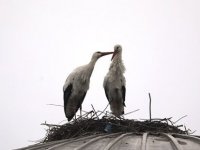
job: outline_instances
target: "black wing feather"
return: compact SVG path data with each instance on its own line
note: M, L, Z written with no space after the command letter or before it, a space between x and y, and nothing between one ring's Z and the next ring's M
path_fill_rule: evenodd
M64 90L64 111L66 116L66 105L67 107L68 100L70 96L72 91L72 86L73 88L72 84L67 85L69 86Z
M78 110L81 106L86 95L86 92L83 93L83 94L78 101L80 102L78 104L76 110L77 112Z
M79 102L76 107L76 113L81 106L86 94L86 93L85 91L81 97L80 97L78 101L79 101ZM70 116L68 116L68 121L69 121L74 117L75 113Z
M123 101L123 105L126 106L125 103L125 99L126 91L126 87L124 86L122 86L122 91Z
M108 93L108 88L105 88L108 86L105 86L104 89L106 97L110 104Z

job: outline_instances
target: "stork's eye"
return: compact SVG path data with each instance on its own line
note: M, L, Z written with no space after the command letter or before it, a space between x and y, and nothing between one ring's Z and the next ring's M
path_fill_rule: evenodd
M118 45L115 50L118 51L120 47Z
M99 50L97 53L101 53Z

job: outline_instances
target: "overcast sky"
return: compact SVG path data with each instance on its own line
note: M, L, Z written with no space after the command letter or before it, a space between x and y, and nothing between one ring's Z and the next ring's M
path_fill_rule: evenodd
M76 0L72 1L66 0L0 0L0 98L1 102L0 109L0 116L1 122L0 133L0 149L9 149L23 147L32 144L46 135L45 127L40 124L46 121L53 124L58 124L65 119L64 112L62 107L50 106L46 104L63 104L63 93L62 88L65 80L68 75L73 69L90 61L93 52L98 51L112 51L115 44L121 44L123 48L123 58L126 68L127 92L125 113L137 109L141 110L125 117L134 119L149 118L148 107L148 92L150 92L152 97L152 118L158 118L173 117L173 122L185 115L188 116L177 123L185 125L193 131L198 130L194 133L200 135L200 66L200 0L150 0L146 1L142 0L103 0L99 1L91 0ZM106 56L98 60L91 78L90 88L85 98L83 105L83 110L90 111L92 103L96 110L103 110L107 104L107 100L104 93L103 84L103 80L109 68L111 56Z

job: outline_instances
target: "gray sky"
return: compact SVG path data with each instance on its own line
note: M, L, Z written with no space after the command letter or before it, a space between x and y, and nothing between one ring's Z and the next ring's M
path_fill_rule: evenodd
M163 1L157 0L142 1L132 0L103 0L99 1L89 0L82 1L56 0L0 0L0 97L1 101L0 110L1 127L0 130L0 149L8 149L26 146L45 136L45 127L39 124L45 122L57 124L65 119L63 108L52 106L46 104L63 104L63 93L62 88L65 80L68 75L73 69L90 61L93 52L98 51L112 51L115 44L121 44L123 48L123 58L126 68L127 92L125 113L139 108L139 111L126 117L137 119L149 117L148 110L148 92L150 92L152 97L152 118L158 118L173 117L174 121L185 115L189 115L177 124L184 124L193 131L196 130L195 134L200 134L199 108L200 104L199 100L200 96L200 38L200 0L167 0ZM103 110L107 104L107 100L102 86L104 77L108 70L110 63L111 56L107 56L98 60L91 79L90 89L88 92L83 104L83 110L90 111L92 103L96 110Z

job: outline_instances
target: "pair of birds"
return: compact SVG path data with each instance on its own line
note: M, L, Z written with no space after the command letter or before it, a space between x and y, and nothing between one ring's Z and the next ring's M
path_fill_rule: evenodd
M122 47L119 45L115 45L114 48L114 52L95 52L93 55L91 60L87 65L81 66L77 68L70 74L69 75L66 80L63 88L64 94L64 109L65 115L69 122L74 117L79 108L80 108L80 113L82 108L81 106L86 95L87 91L89 88L90 78L92 74L96 61L101 57L106 55L113 54L112 58L112 62L110 65L109 71L106 76L105 76L103 85L107 99L108 99L112 113L113 114L117 117L120 117L123 113L124 115L125 97L126 92L125 81L126 83L125 78L123 74L125 72L125 68L123 63L122 60Z

